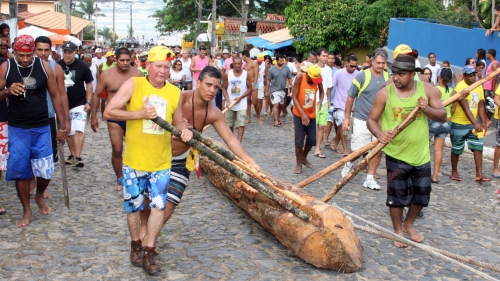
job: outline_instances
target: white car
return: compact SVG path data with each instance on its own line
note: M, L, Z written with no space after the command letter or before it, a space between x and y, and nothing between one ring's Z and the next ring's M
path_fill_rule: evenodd
M182 43L182 39L180 37L172 36L160 35L157 41L157 45L174 46L179 45L179 47Z
M101 35L97 35L97 42L100 44L104 44L106 42L106 38L105 37Z

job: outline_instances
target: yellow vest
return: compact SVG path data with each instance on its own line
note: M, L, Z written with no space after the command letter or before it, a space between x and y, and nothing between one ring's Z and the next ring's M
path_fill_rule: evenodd
M171 133L163 129L151 120L137 119L135 120L128 120L126 126L127 130L125 139L126 147L124 152L123 163L136 170L151 172L159 171L171 168L172 149L171 144ZM146 77L134 77L134 87L132 96L127 106L127 111L140 111L143 106L145 97L149 97L148 105L156 107L158 116L171 123L173 115L178 105L180 97L180 89L168 83L161 89L154 88L149 82Z

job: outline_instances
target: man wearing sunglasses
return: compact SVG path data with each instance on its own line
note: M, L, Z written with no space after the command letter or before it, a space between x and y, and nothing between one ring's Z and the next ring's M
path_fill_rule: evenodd
M431 175L430 154L428 136L428 118L434 121L441 122L446 121L446 112L432 84L414 80L415 72L421 69L415 67L415 61L413 57L405 55L398 55L392 64L388 63L393 73L393 82L380 90L377 94L367 120L367 126L370 131L381 143L386 144L384 151L386 155L387 179L387 196L386 205L388 206L395 233L403 237L406 231L413 241L420 243L424 240L424 236L415 230L414 225L415 219L423 207L427 207L430 199L431 185ZM417 105L420 109L414 121L394 138L392 131ZM404 207L410 207L403 224L402 220ZM405 243L394 242L395 246L401 248L407 247Z

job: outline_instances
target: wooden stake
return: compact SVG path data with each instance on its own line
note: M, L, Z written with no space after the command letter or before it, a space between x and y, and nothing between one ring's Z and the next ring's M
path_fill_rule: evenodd
M267 187L260 183L237 167L233 163L229 162L223 157L219 155L206 146L202 144L194 139L192 139L185 143L196 149L201 153L205 155L223 168L267 197L285 209L304 221L309 222L310 220L310 216L291 204L284 198L277 195ZM181 138L179 130L160 117L151 120L177 137Z
M341 167L346 163L355 159L359 157L364 153L374 148L378 144L378 140L375 140L370 143L359 149L344 157L340 160L330 166L315 174L307 178L295 185L295 187L302 188L311 183L332 172Z
M204 136L200 133L194 130L190 130L193 132L193 137L204 144L230 161L237 166L258 179L265 183L276 191L280 193L300 205L306 204L306 201L295 193L287 188L274 181L266 175L264 173L258 172L230 151L226 149L221 145L220 145L214 140L208 137Z
M321 200L323 202L327 202L348 182L364 168L372 158L387 145L380 143L361 161L343 178L329 191L325 195ZM458 93L449 98L442 102L444 106L450 105L452 103L458 100L462 97L462 94L468 94L472 90L481 85L487 81L500 74L500 68L472 84ZM409 114L403 122L398 125L392 132L393 138L414 121L417 114L420 109L417 105Z

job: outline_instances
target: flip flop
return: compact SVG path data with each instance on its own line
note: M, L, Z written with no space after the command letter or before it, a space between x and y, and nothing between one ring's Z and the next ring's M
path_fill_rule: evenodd
M6 210L2 207L0 207L0 215L2 215L6 213Z
M274 127L280 127L281 124L274 124Z
M321 158L326 158L326 156L322 154L314 154L314 156Z
M339 154L343 154L343 153L339 148L335 149L332 147L330 147L333 151Z
M431 183L439 184L438 183L440 182L437 180L435 181L431 179Z
M450 174L450 178L449 176L450 180L452 180L460 182L462 179L459 177L451 176Z
M500 178L500 174L496 174L494 173L491 175L495 178Z
M490 182L491 180L491 179L483 177L479 179L476 179L476 182L481 183Z

